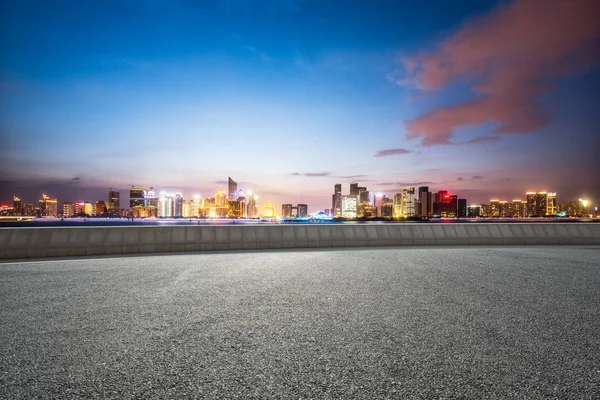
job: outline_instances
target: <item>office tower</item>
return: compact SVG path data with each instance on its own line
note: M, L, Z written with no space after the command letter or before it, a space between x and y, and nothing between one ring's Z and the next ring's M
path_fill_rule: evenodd
M342 195L342 210L341 212L342 218L353 219L357 218L357 196L353 195Z
M547 193L547 204L546 215L551 216L555 216L558 214L558 210L556 196L556 192L551 192L553 193Z
M527 192L527 200L528 216L533 217L544 217L548 212L548 207L549 197L548 193L544 191L545 192ZM555 193L550 193L552 194L551 199L550 211L556 211L556 206Z
M56 198L51 198L44 193L39 201L40 216L45 217L57 217L58 213L58 207Z
M291 218L292 216L292 208L293 210L292 204L283 204L282 207L282 217L285 218Z
M162 191L159 195L159 209L158 214L160 218L169 218L173 216L173 204L172 197L168 194Z
M307 204L297 204L297 217L300 218L304 218L308 217L308 208Z
M422 216L429 216L433 215L433 209L432 194L427 186L423 186L418 188L417 208L415 211L417 215Z
M96 215L99 216L105 215L107 211L106 210L106 202L101 200L96 202Z
M456 218L458 211L458 199L456 195L451 195L446 191L440 191L435 194L435 200L433 206L433 214L438 215L443 218Z
M339 218L342 216L342 185L340 184L335 184L334 187L334 193L332 197L332 217Z
M22 202L20 198L14 195L13 196L13 212L15 216L21 216L23 215L23 211Z
M403 190L402 195L402 214L411 217L415 215L415 187L408 187Z
M271 219L277 217L276 210L275 206L272 204L265 204L263 207L262 214L262 218L267 218Z
M548 193L544 191L545 192L540 192L536 193L536 212L537 210L536 216L542 217L546 216L546 214L548 206Z
M32 203L23 203L22 215L25 216L35 216L35 209Z
M192 200L191 200L187 203L188 211L187 209L188 214L187 217L196 217L200 216L200 212L202 207L202 200L200 195L194 195Z
M352 182L354 183L350 183L350 195L358 196L359 194L359 192L358 183Z
M482 206L480 205L469 205L471 206L467 206L467 214L468 218L475 218L482 217L483 215Z
M235 200L237 197L237 182L232 179L231 177L228 177L228 200Z
M183 203L184 199L183 198L182 193L175 193L174 197L173 216L174 217L183 217Z
M144 204L146 208L151 206L155 208L159 208L159 198L156 194L154 187L150 187L150 189L145 192L144 200Z
M246 198L245 196L241 196L236 200L240 202L241 212L241 214L240 218L247 218L247 203Z
M79 202L75 203L75 212L76 216L81 217L85 217L85 203L83 202Z
M515 218L523 218L527 216L527 202L519 199L513 199L511 205L512 217Z
M394 195L393 206L394 211L393 212L393 217L395 218L399 218L403 216L403 206L402 193L398 193Z
M374 208L373 212L375 217L381 217L382 215L382 208L383 202L385 198L385 195L381 194L377 194L375 195L374 204Z
M120 195L119 191L114 191L111 189L109 189L108 196L108 201L107 208L109 213L118 216L120 211Z
M529 217L536 216L537 214L537 205L536 192L527 192L526 194L527 210L527 216Z
M258 209L256 201L256 197L254 193L250 192L248 199L247 210L246 216L247 214L247 218L257 218L259 217L258 213Z
M230 218L242 218L244 214L244 204L242 201L238 200L230 200L232 201L228 201L228 210L227 217Z
M130 209L137 206L143 207L145 204L145 189L137 187L131 187L129 192L130 196L130 200L129 205Z
M68 202L64 202L63 205L63 217L73 217L76 213L75 207L74 203Z
M94 216L96 215L96 211L95 204L87 202L85 202L84 205L84 211L86 216Z
M381 217L385 218L389 218L388 219L393 217L393 209L394 211L393 204L393 200L389 198L383 197L381 208Z
M370 194L366 187L359 187L359 202L362 203L369 203L370 201Z
M500 200L498 203L498 213L501 218L510 218L511 216L511 211L508 202L505 200Z
M458 218L466 218L467 216L467 200L465 199L458 199Z
M488 216L491 217L499 217L500 215L500 200L498 199L492 199L494 200L490 200L490 211Z

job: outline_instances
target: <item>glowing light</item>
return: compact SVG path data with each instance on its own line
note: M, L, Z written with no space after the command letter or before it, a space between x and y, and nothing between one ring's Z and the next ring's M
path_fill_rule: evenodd
M589 203L590 202L586 199L579 199L579 200L583 205L584 207L588 207L587 206Z

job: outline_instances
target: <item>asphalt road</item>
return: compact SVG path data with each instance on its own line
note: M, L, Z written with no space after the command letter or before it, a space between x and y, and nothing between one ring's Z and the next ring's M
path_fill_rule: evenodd
M55 398L113 398L366 399L517 398L598 399L600 395L600 247L545 247L422 248L244 252L145 256L0 263L0 398L10 399Z

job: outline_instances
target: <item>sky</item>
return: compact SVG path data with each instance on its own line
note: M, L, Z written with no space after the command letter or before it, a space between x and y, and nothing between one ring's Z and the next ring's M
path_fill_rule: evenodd
M259 204L308 203L310 213L330 207L334 184L341 183L346 194L352 181L390 197L407 186L429 186L431 191L447 190L472 204L498 199L524 198L526 191L546 190L558 193L558 202L587 197L595 204L600 203L600 4L597 0L541 1L420 1L234 0L180 1L172 0L83 2L82 1L5 1L0 18L0 203L11 203L13 193L28 202L37 202L43 192L62 201L104 201L109 188L121 190L122 201L127 201L130 185L208 197L225 188L228 175L239 182L239 188L259 193Z

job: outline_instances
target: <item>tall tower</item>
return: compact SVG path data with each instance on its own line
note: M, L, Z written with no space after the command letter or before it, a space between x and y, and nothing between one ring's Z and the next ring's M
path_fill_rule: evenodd
M354 182L352 183L350 183L350 195L358 196L359 194L359 190L358 183Z
M231 201L232 200L236 200L237 184L236 180L235 182L231 177L228 177L228 197L227 199Z
M120 211L120 198L119 200L120 195L119 191L114 191L111 189L109 189L108 196L108 209L109 213L118 215Z
M136 187L131 187L130 190L130 208L132 209L135 207L144 207L145 205L145 189Z
M342 185L340 184L335 184L334 187L334 193L332 197L332 212L331 210L332 217L340 218L342 215Z

